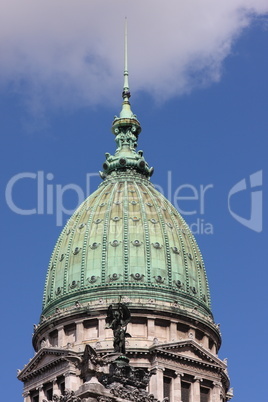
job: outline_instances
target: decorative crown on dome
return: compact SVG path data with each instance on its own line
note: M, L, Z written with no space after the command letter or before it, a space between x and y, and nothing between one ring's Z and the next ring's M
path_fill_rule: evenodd
M114 133L117 146L117 148L114 156L108 153L105 154L106 160L103 165L103 170L100 174L101 178L104 179L111 173L119 170L120 171L135 170L147 177L152 176L154 169L148 165L143 156L143 151L136 152L138 137L141 131L141 126L135 114L133 114L129 100L131 96L128 78L128 62L127 39L127 19L125 22L125 34L124 65L124 83L122 95L123 100L122 107L119 117L115 116L112 126L112 132Z

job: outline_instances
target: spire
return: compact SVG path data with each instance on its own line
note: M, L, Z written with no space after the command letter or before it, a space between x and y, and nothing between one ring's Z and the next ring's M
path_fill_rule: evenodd
M120 118L131 118L135 117L132 112L131 109L129 99L131 95L130 92L129 87L129 83L128 76L129 78L128 67L128 39L127 22L127 18L125 18L125 22L124 43L124 83L122 95L123 100L122 109L120 113Z
M128 77L129 75L128 70L127 19L125 19L124 48L124 83L122 95L123 100L122 107L119 117L115 116L112 126L112 131L115 136L115 141L117 145L115 155L111 155L110 153L106 153L106 160L103 165L103 172L100 172L100 176L105 179L111 174L123 173L129 174L129 172L138 173L143 177L149 178L153 173L153 168L150 168L143 156L143 151L136 151L138 137L141 131L141 127L136 115L132 112L129 100L130 94Z
M127 27L127 16L125 19L125 26L124 45L124 86L122 96L124 100L124 97L130 97L129 87L128 76L128 41L127 34L128 36Z

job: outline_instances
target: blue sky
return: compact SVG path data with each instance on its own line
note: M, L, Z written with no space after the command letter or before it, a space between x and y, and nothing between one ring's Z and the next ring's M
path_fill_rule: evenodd
M139 139L139 149L143 149L145 158L156 169L152 179L174 203L174 195L191 196L195 190L199 199L178 202L178 207L189 213L183 216L193 228L204 258L212 296L212 304L215 321L220 323L223 339L220 357L227 358L235 402L266 401L267 350L261 345L267 338L267 274L265 255L267 245L266 194L268 108L268 58L267 53L268 21L264 2L254 3L260 8L250 17L237 17L237 11L243 2L236 0L236 9L219 7L223 19L215 12L212 1L202 24L192 12L197 25L190 39L183 35L188 26L179 27L171 21L170 35L176 33L177 42L159 31L158 11L152 24L140 29L145 37L144 43L135 39L139 7L120 10L133 12L133 20L128 14L130 38L130 78L132 110L137 114L143 129ZM2 315L1 344L4 364L2 398L20 402L22 387L16 377L16 369L23 367L33 355L31 340L33 325L39 321L45 276L51 252L61 230L61 213L55 210L57 204L56 191L74 183L85 195L88 175L101 169L105 152L114 152L115 144L110 128L114 115L120 112L123 62L123 19L110 23L109 10L103 12L102 19L111 31L110 40L104 38L110 35L104 30L101 37L97 24L84 21L78 36L71 37L77 21L71 19L72 4L67 1L66 24L58 27L53 17L47 37L36 22L37 10L22 17L12 30L1 28L5 40L0 40L0 129L2 140L1 155L2 283L1 295ZM261 171L264 183L253 189L263 193L262 219L258 216L249 229L234 218L228 209L228 194L235 184L244 179L248 189L232 195L230 202L232 212L248 220L256 207L260 212L260 203L251 200L250 175ZM13 188L12 199L16 206L25 210L39 207L39 214L23 215L16 213L4 194L15 175L26 172L32 176L17 181ZM71 190L62 195L65 209L76 208L77 194ZM55 211L49 215L47 201L42 212L42 188L46 198L48 190L54 192L49 204ZM90 189L95 190L102 179L92 175ZM200 186L210 186L204 197L204 205L200 203ZM16 10L6 6L6 23L11 16L15 20ZM88 39L90 43L85 64L83 48ZM212 24L214 18L223 21L221 26ZM202 32L203 24L211 26L211 30ZM40 186L39 200L37 194L37 172ZM53 37L58 45L52 49ZM208 40L214 32L215 41ZM183 38L187 43L187 50L183 46ZM44 174L44 186L39 180ZM69 217L63 214L62 223Z

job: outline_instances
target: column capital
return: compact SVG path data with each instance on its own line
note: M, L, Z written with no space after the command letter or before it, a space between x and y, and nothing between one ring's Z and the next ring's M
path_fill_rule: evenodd
M194 381L201 382L203 381L203 378L198 376L195 376L194 379Z
M176 377L183 377L184 375L184 373L176 371L174 372L176 373L174 373Z

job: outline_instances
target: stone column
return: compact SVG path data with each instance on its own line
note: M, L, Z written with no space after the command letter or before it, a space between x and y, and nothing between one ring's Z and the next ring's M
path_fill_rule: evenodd
M76 323L76 342L79 344L81 344L84 339L84 326L82 321Z
M100 341L105 340L106 336L105 331L105 324L106 326L105 318L100 318L98 321L98 337Z
M212 393L211 402L220 402L222 401L221 396L221 383L217 382L213 382L213 386Z
M209 350L209 340L207 335L204 335L203 339L202 340L202 344L203 348L206 348L204 349Z
M74 373L70 371L64 374L65 380L65 389L76 391L79 387L81 385L81 381L79 377Z
M147 334L148 340L152 340L156 337L155 330L155 320L151 318L148 318L147 323Z
M202 382L202 378L198 377L195 377L194 380L194 382L192 386L192 395L191 402L201 401L200 400L200 383Z
M175 322L171 322L170 325L170 341L172 342L177 340L177 323Z
M54 378L52 382L53 384L53 395L57 395L60 396L61 394L61 392L58 385L57 378Z
M43 385L40 385L37 389L39 392L39 402L43 402L43 399L45 399L45 394L43 389Z
M31 402L30 393L31 392L27 392L23 393L24 402Z
M59 326L61 327L58 327L58 346L61 347L65 346L65 335L63 326Z
M163 376L164 368L161 368L157 367L156 370L157 370L155 375L152 376L150 382L149 393L152 393L158 400L162 401L164 397L164 385Z
M175 373L176 377L175 377L173 381L174 381L173 392L173 398L174 402L181 402L181 378L184 374L176 372Z

